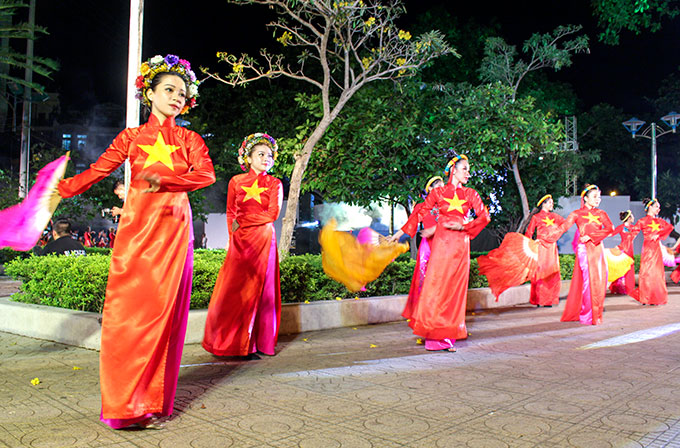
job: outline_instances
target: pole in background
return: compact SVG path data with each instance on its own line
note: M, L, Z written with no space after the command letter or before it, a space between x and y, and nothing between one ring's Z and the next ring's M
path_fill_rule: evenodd
M31 101L32 89L24 86L23 99L21 140L20 147L19 189L18 197L24 199L28 191L29 179L30 142L31 134ZM33 28L35 25L35 0L31 0L29 6L29 16L28 23L30 27L30 36L27 40L26 54L27 64L25 70L25 80L28 84L32 83L33 74L32 65L34 46L34 35Z
M129 42L126 100L126 127L131 128L139 126L140 122L140 109L139 104L135 96L136 92L135 79L141 65L142 39L143 31L144 0L131 0L130 7ZM131 170L129 159L125 160L125 173L124 178L126 199L130 184Z
M651 139L652 143L651 154L651 166L652 188L652 194L651 198L656 200L657 180L657 158L656 135L656 123L653 122L651 125Z

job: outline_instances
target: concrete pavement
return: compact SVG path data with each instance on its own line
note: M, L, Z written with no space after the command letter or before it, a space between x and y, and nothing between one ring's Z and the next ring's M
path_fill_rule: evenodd
M565 302L554 308L516 307L468 314L469 340L458 342L458 353L427 353L404 322L303 333L280 338L277 356L248 361L214 357L196 344L185 347L174 415L163 430L112 430L99 422L98 352L0 332L0 447L322 447L412 447L417 448L480 447L680 447L680 288L671 286L668 306L641 306L629 297L607 296L603 325L593 326L558 322Z

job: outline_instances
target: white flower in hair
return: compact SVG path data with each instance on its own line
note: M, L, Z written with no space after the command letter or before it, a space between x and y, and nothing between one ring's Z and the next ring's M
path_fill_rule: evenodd
M155 55L157 56L152 57L149 62L154 65L162 63L164 61L164 57L160 55Z
M194 84L190 84L189 87L189 97L194 97L198 95L198 86L197 86Z

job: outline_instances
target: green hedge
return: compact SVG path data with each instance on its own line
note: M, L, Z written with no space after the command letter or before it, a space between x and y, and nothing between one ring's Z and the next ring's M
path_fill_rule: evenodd
M5 265L6 274L23 281L20 292L12 297L18 301L88 311L101 312L111 257L105 249L88 250L90 254L84 257L71 257L50 255L41 257L24 254L16 257ZM379 296L408 293L415 263L407 254L403 254L387 267L380 277L366 286L366 290L355 294L349 291L341 284L327 277L323 272L320 255L310 255L290 256L280 263L282 303L286 303L344 298ZM202 309L208 306L214 285L225 256L225 250L196 249L194 253L194 270L191 309ZM488 287L487 279L478 273L477 259L471 259L469 288ZM574 255L560 255L560 267L563 280L571 278L574 260Z
M29 257L32 253L32 251L16 251L8 248L0 249L0 265L4 265L9 262L17 258L23 259ZM85 247L86 254L110 254L112 248Z

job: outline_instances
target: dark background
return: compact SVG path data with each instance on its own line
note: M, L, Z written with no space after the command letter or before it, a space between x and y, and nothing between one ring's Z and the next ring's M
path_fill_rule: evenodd
M555 2L538 1L504 2L491 7L488 2L472 2L425 0L408 0L406 4L407 12L402 25L406 28L415 17L433 7L443 8L463 23L468 19L483 24L496 24L507 42L520 46L532 33L552 31L557 25L581 24L590 39L591 53L575 55L573 66L549 74L551 79L571 83L581 102L580 107L585 110L598 103L606 102L637 115L650 110L646 98L654 97L662 79L677 70L680 47L680 21L664 23L661 31L636 36L624 31L619 46L604 45L596 40L598 31L589 1ZM95 104L111 102L123 105L126 73L129 5L127 1L97 2L78 0L47 1L38 0L35 22L47 27L50 34L39 39L35 47L36 54L53 58L61 62L61 70L53 76L53 80L35 79L47 85L49 91L59 91L62 108L88 109ZM235 53L256 51L259 47L273 47L272 31L264 26L274 16L265 6L237 6L218 1L181 2L172 0L146 0L145 5L143 59L159 54L173 53L190 60L197 74L199 65L223 70L227 67L218 65L215 53L220 50Z

